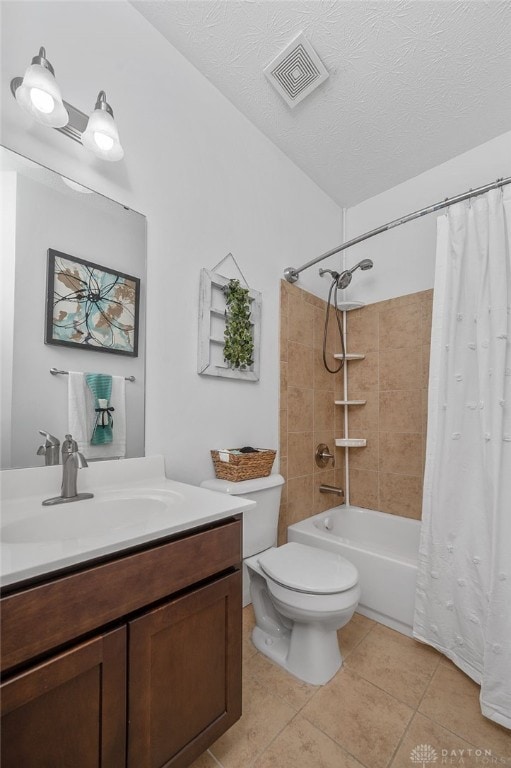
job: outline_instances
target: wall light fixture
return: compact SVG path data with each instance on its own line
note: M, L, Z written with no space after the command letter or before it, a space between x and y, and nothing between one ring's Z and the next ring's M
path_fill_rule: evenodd
M124 152L119 139L119 134L113 116L113 110L106 100L105 91L99 91L94 111L88 116L62 99L61 93L56 81L53 67L47 58L45 48L41 47L38 55L34 57L23 78L15 77L10 83L11 91L19 105L39 123L54 128L85 147L103 160L114 161L122 159Z

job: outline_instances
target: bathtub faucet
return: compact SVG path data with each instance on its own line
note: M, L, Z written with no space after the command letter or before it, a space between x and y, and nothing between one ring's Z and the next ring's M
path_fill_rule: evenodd
M334 494L340 496L344 496L344 492L342 488L341 488L326 484L321 484L319 488L320 493L325 493Z

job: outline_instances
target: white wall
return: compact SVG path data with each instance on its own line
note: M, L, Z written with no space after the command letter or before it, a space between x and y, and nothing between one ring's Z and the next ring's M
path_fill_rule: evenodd
M278 308L279 282L286 265L298 266L342 241L341 210L273 145L126 2L2 2L2 144L146 214L148 222L148 272L146 453L164 453L170 477L195 482L212 475L209 448L246 444L272 448L278 443ZM261 377L259 384L199 377L196 372L199 275L201 267L210 268L230 252L236 257L251 286L263 293ZM84 111L92 109L98 90L105 89L115 113L125 151L125 160L111 165L92 158L83 148L55 132L32 123L8 94L10 78L21 75L40 45L45 45L65 99ZM327 286L312 269L299 282L304 287L323 294Z
M511 131L496 138L357 205L346 211L346 240L426 206L485 184L502 177L511 176ZM348 267L363 258L371 258L374 263L373 270L362 273L355 273L352 284L346 293L348 298L362 300L369 303L428 289L433 288L436 244L436 219L442 213L434 213L386 232L344 252L344 262Z
M126 384L127 432L127 457L144 455L144 385L145 325L144 321L145 291L142 286L139 354L137 358L114 354L43 344L46 297L47 252L49 248L112 268L140 278L144 283L145 271L145 220L140 216L97 196L74 193L62 185L62 192L42 182L24 176L19 172L16 193L15 305L14 322L11 462L1 467L23 467L44 465L44 459L36 456L36 448L42 441L36 432L41 427L62 439L68 429L67 376L50 376L49 369L101 372L112 375L135 375L136 382Z

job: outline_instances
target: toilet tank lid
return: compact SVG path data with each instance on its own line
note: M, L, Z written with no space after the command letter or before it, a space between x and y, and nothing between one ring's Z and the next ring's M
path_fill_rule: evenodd
M267 489L283 485L285 481L283 477L279 474L272 474L266 477L236 482L216 478L207 480L201 482L200 487L227 494L244 496L248 494Z

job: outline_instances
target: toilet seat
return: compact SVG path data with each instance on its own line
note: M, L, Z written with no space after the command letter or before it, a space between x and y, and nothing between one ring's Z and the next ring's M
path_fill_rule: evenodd
M258 559L259 566L265 575L273 582L290 591L313 595L332 595L346 592L358 584L358 572L354 565L340 555L307 545L292 542L279 547L268 550L260 555Z

